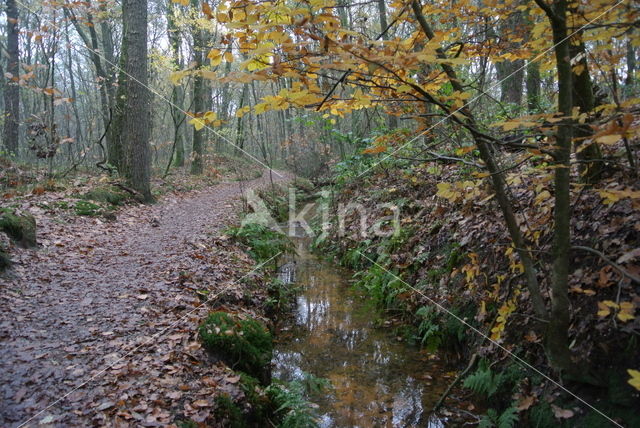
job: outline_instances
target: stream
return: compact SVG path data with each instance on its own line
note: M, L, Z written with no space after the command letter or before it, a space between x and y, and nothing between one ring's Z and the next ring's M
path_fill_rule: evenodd
M321 427L445 427L446 420L430 415L429 411L452 380L451 375L434 355L407 344L394 334L393 328L381 328L380 324L389 324L361 290L355 289L350 282L352 272L320 259L308 251L308 239L296 238L297 255L279 271L282 281L291 281L300 288L294 317L280 329L272 363L274 377L284 381L301 380L307 373L331 381L331 387L308 398L318 406Z

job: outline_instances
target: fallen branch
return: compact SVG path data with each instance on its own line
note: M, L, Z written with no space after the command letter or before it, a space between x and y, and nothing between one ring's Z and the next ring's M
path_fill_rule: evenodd
M431 411L433 413L437 411L442 405L452 389L475 365L478 358L478 353L474 353L471 358L467 366L463 371L459 373L455 380L450 384L440 398L433 407Z
M589 252L598 256L601 258L619 272L619 273L635 282L640 284L640 277L637 276L631 273L612 260L608 258L605 254L599 251L589 247L583 246L572 246L571 249L581 250Z

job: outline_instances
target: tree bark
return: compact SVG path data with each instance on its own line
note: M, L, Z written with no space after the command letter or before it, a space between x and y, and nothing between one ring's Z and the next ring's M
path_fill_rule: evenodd
M19 64L19 14L15 0L6 0L6 6L7 28L7 67L6 72L11 74L11 78L7 83L4 92L5 118L3 137L4 144L9 154L17 155L19 148L20 98L20 92L18 82L20 73Z
M632 30L629 30L629 38L626 43L626 49L627 71L627 75L625 81L625 86L631 86L634 81L634 76L636 68L636 58L634 46L631 42Z
M171 97L171 114L174 127L174 138L175 154L174 165L177 167L184 167L184 142L181 130L184 119L183 107L184 91L182 85L173 86ZM174 16L175 10L178 6L169 0L167 10L167 28L172 54L172 60L174 67L178 70L182 69L183 65L180 56L180 45L181 37L176 25Z
M387 17L387 11L386 7L385 0L378 0L377 2L378 10L379 14L380 30L382 34L382 40L386 41L389 40L389 36L386 30L388 26ZM398 126L398 117L392 114L387 114L387 127L391 130L395 130Z
M571 51L567 25L568 0L554 0L552 5L545 4L545 0L534 0L547 14L552 28L558 83L558 110L565 118L558 126L556 137L554 187L555 195L553 257L551 284L551 305L550 316L545 337L545 350L552 366L574 380L593 382L587 370L573 362L569 345L570 305L568 294L569 264L571 241L570 221L571 217L570 194L570 158L573 134L573 121L571 117L574 104L573 95L574 84L572 80L575 75L571 65Z
M580 31L572 37L573 42L569 48L571 57L575 63L572 69L572 105L580 108L580 112L590 114L596 106L592 83L588 67L586 48ZM576 138L575 147L577 154L577 158L585 162L580 164L579 171L584 182L591 184L597 182L601 175L603 170L602 155L601 151L597 143L593 142L585 147L580 147L585 140L593 136L593 129L586 123L581 125L575 124L574 131L574 137Z
M193 131L193 148L192 155L191 174L202 174L204 169L204 129L197 130L194 126ZM204 96L205 90L204 79L200 73L196 73L193 82L193 109L196 114L203 113L204 105ZM200 71L203 65L204 53L204 35L202 30L194 27L194 57L195 69Z
M124 114L122 118L122 128L121 141L128 141L123 147L125 155L123 166L124 175L131 186L140 193L147 202L152 200L150 188L150 149L149 145L150 123L150 114L149 93L147 88L148 80L147 23L147 0L123 0L123 46L126 42L127 53L124 65L124 72L127 76L123 86L125 91Z
M527 65L526 89L527 91L527 108L529 113L532 114L538 113L540 109L540 92L541 82L539 64L531 60Z

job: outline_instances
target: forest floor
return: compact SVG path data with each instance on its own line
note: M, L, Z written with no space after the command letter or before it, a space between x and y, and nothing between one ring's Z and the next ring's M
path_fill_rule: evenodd
M255 188L267 185L270 180L268 173L260 178L243 182L226 182L195 192L165 194L157 204L126 206L117 212L118 221L107 221L93 217L60 218L39 207L36 196L23 200L23 207L37 218L39 248L35 250L16 250L13 255L14 268L0 276L0 302L3 312L0 322L0 426L138 425L165 426L173 422L177 414L195 421L208 420L213 406L211 391L216 390L236 394L238 378L222 364L206 363L209 358L197 341L197 326L209 310L207 305L202 305L196 291L204 288L209 293L239 292L242 277L254 274L252 261L220 233L224 226L236 220L241 207L240 198L241 188ZM287 180L273 175L274 181Z

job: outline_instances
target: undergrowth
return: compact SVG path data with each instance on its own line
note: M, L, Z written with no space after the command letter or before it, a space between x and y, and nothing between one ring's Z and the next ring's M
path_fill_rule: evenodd
M262 263L276 258L280 255L295 252L293 245L286 235L272 230L265 226L253 223L247 224L240 227L232 227L227 230L227 234L248 247L248 252L256 262Z

